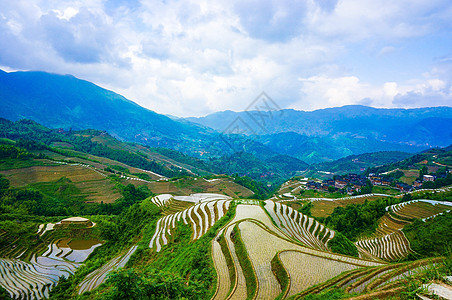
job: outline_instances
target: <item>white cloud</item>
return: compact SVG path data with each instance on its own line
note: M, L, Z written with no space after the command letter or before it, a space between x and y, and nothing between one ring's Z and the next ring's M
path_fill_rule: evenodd
M440 61L430 63L431 68L422 70L426 74L413 74L410 82L393 78L376 78L374 83L363 81L345 61L358 61L349 56L351 48L373 49L368 54L383 60L396 52L417 50L406 47L402 43L432 34L443 34L452 28L452 6L448 0L403 0L399 1L343 0L308 0L299 2L270 0L249 2L237 1L230 2L185 0L181 1L123 0L19 0L0 2L0 64L9 69L35 69L66 74L70 73L121 93L133 101L158 112L184 116L205 114L225 109L242 110L262 91L266 91L280 106L310 109L357 103L386 107L423 104L421 98L425 96L443 104L450 95L450 80L452 68L443 66L448 62ZM417 99L412 103L407 100L412 94ZM443 53L445 58L451 53ZM392 64L387 67L398 68Z
M422 81L407 83L400 85L394 82L387 82L380 86L375 86L368 83L362 82L355 76L333 78L320 76L299 79L302 84L301 92L305 100L297 102L291 105L292 108L299 109L312 110L326 107L356 104L368 105L376 107L410 107L443 106L452 105L452 96L451 85L440 79L426 79Z

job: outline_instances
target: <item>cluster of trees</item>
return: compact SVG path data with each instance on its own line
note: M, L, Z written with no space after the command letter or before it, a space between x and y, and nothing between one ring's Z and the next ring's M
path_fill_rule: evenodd
M120 190L122 197L113 203L85 203L85 199L80 194L80 192L76 186L72 184L70 180L64 177L55 182L35 184L33 188L10 188L8 180L0 174L0 213L14 215L57 216L82 215L111 214L119 214L127 208L136 203L152 195L152 194L146 186L135 187L131 184L124 186L117 184Z
M328 242L328 245L333 252L336 253L353 256L358 257L358 250L356 246L346 237L341 233L337 232L333 238Z
M5 119L0 119L0 138L5 138L17 141L17 145L25 148L29 150L35 150L50 149L50 145L54 142L65 142L71 144L75 150L88 153L94 155L109 158L135 167L152 171L168 177L172 177L187 173L186 171L173 167L167 167L154 161L149 159L141 154L131 152L119 149L113 149L107 146L91 141L90 134L101 134L96 130L88 130L63 134L51 129L49 129L31 120L21 120L16 122L12 122ZM59 150L64 154L64 150Z
M234 182L243 186L254 192L254 195L250 197L262 200L268 199L273 194L274 190L274 188L270 188L266 186L261 182L259 182L247 176L239 176L238 174L234 174L233 179L234 177Z
M424 257L431 256L442 256L448 253L452 250L452 234L449 232L452 227L452 212L448 212L431 219L424 222L424 221L417 219L411 224L405 226L403 230L410 242L411 248L418 254Z
M202 294L201 287L196 281L186 285L183 278L176 274L151 268L144 271L132 269L124 269L122 268L110 274L107 283L113 288L102 296L103 299L129 299L133 300L144 299L193 299L200 299Z
M8 158L25 160L33 157L33 154L24 149L12 145L8 145L2 144L4 145L0 145L0 159L8 159Z
M434 181L424 181L422 187L427 189L431 189L440 188L452 184L452 173L448 173L446 177L440 178L438 178Z
M362 204L351 204L344 207L336 207L331 215L324 220L327 226L341 233L350 240L355 241L361 235L369 235L376 231L378 224L378 219L386 213L385 207L403 201L403 200L392 198L384 198L373 201L367 201Z

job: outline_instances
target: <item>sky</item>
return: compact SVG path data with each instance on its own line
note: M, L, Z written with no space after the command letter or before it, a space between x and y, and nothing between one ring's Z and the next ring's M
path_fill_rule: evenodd
M305 0L298 1L270 0L249 1L243 0L214 1L210 0L185 1L117 0L0 0L0 68L6 71L37 70L62 74L70 74L116 92L145 107L160 113L184 117L205 115L222 110L244 111L261 92L265 92L279 107L310 111L323 108L355 104L389 108L398 107L405 108L439 106L452 106L452 2L448 0Z

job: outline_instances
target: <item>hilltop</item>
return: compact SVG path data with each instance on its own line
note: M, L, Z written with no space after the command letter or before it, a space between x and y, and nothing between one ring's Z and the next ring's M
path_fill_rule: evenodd
M290 157L309 164L333 161L347 156L379 151L399 151L413 153L433 147L442 147L452 144L452 107L439 107L412 109L380 109L362 106L348 106L324 109L309 112L286 109L271 111L218 112L201 118L171 118L142 107L120 95L89 82L70 75L61 75L42 72L0 72L0 99L2 103L0 110L0 117L15 121L22 119L30 119L53 129L76 130L92 129L103 130L122 141L134 142L153 147L164 147L179 151L192 156L212 158L233 154L237 152L246 152L261 162L282 154L287 161ZM264 125L257 123L256 118L266 120ZM265 175L265 171L259 175Z

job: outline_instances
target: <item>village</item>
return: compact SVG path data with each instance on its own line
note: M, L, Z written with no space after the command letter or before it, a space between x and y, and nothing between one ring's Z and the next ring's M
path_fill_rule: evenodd
M403 193L414 191L425 187L425 182L435 182L438 176L425 174L415 180L412 185L402 182L398 178L384 174L377 174L371 173L366 176L364 175L356 174L350 173L352 174L340 175L336 175L332 178L321 180L316 180L310 179L307 181L305 186L306 190L314 190L322 192L330 192L330 193L339 191L351 195L356 195L370 193L372 192L372 186L380 186L391 187L397 189Z

